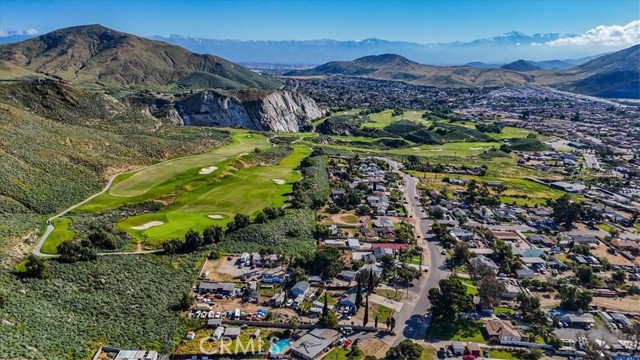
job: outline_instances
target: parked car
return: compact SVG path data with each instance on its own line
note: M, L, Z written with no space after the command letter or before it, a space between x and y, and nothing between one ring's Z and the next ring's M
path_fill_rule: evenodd
M342 329L341 327L341 332L345 335L347 336L353 333L353 331L352 327L343 327Z
M352 340L348 340L343 344L343 348L349 348L353 342Z

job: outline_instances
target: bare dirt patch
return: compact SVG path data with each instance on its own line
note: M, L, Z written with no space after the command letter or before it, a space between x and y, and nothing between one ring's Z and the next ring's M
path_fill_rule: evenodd
M367 338L360 343L358 347L363 351L365 355L372 355L378 358L384 358L385 354L389 347L389 346L379 339L375 338Z
M635 264L619 254L614 255L607 252L607 246L602 245L590 250L596 256L607 259L612 265L625 266L632 266Z
M615 298L593 297L592 304L608 310L615 310L625 312L638 312L640 301L640 296L638 295L621 298Z
M13 239L11 239L5 244L4 248L0 250L4 251L5 257L0 263L0 267L5 268L9 268L14 266L21 262L24 256L28 254L36 243L38 239L38 231L32 232L25 236L21 238L17 237Z

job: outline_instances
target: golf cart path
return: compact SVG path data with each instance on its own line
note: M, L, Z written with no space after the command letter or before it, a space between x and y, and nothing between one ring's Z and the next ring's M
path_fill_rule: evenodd
M85 204L108 191L116 177L126 174L142 170L143 169L132 170L113 175L108 181L104 188L99 192L90 196L77 204L71 206L59 213L47 219L47 227L45 233L41 236L32 253L37 256L44 257L57 257L60 255L42 253L41 249L47 239L54 229L53 220L62 216L76 208ZM150 250L146 251L124 252L112 252L98 253L98 255L117 255L140 254L156 253L164 251L162 250Z

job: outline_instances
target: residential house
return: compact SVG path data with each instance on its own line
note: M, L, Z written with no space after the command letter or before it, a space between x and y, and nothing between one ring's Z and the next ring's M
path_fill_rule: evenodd
M339 332L333 329L318 328L313 330L289 345L294 356L306 360L311 360L318 359L323 356L325 351L329 350L332 345L339 340L340 336Z
M599 241L596 237L592 236L576 235L571 235L570 238L575 244L579 244L594 245L598 245Z
M290 291L291 295L292 298L296 298L301 295L304 296L307 294L310 288L310 283L306 281L300 281L294 285Z
M257 266L263 267L267 265L270 266L278 266L280 262L278 257L279 256L275 254L267 255L264 260L259 253L255 252L256 253L252 253L252 262Z
M356 292L351 292L353 293L350 293L344 298L340 300L339 305L341 307L347 307L351 309L354 312L357 307L356 300L356 296L357 296Z
M503 321L499 319L485 319L484 322L484 329L490 339L490 341L496 343L500 344L512 342L520 342L523 338L520 332L516 329L513 326L509 321Z
M375 257L378 261L382 259L383 256L388 255L395 257L395 254L393 250L389 248L379 247L373 249L373 253Z
M557 244L552 239L545 235L541 235L535 234L527 237L527 239L530 243L535 244L540 244L549 247L555 246Z
M499 266L491 259L482 255L480 255L469 259L469 263L470 263L475 266L478 266L479 264L483 264L487 266L493 270L497 273L499 269Z
M629 251L631 253L636 255L640 254L640 245L637 241L633 240L625 240L617 239L613 241L614 245L623 250Z
M534 271L527 267L528 266L523 265L521 269L517 269L515 272L518 279L531 279L534 277L535 273Z
M450 231L450 235L457 241L469 241L473 240L474 235L473 232L463 229L457 227L453 227Z

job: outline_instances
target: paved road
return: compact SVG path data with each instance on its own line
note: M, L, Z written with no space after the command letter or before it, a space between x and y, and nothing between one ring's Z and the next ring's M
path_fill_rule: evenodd
M430 305L427 297L429 289L437 287L440 280L449 275L443 266L445 256L441 255L435 238L431 231L432 221L426 218L418 199L416 187L418 180L410 175L400 172L398 163L387 160L393 169L402 174L406 182L405 193L408 215L415 221L417 233L421 236L417 243L425 250L423 254L427 259L427 263L430 267L430 271L420 278L413 288L408 289L409 296L405 298L409 300L397 315L396 320L396 339L389 338L389 344L394 345L406 339L418 339L424 337L429 319L427 315Z

